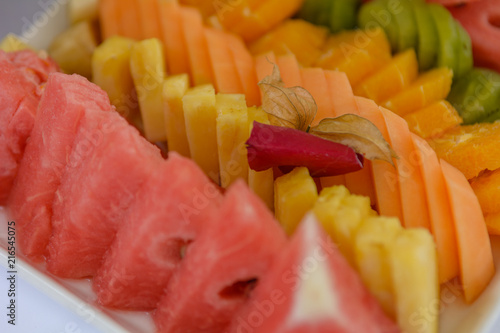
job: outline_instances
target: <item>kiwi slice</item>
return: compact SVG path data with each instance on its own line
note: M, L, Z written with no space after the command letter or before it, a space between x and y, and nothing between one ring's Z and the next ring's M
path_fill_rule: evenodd
M435 63L436 63L438 43L437 30L436 26L428 8L427 4L417 1L412 1L412 7L415 17L416 24L418 32L417 45L416 49L417 53L420 71L424 71L434 67Z

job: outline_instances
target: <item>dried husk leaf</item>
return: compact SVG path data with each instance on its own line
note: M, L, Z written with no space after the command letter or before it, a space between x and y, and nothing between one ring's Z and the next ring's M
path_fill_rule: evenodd
M312 96L308 91L301 87L294 87L286 88L281 78L278 66L274 64L273 70L272 74L267 76L259 83L259 87L262 93L262 109L271 116L269 117L271 125L292 128L304 131L308 129L313 120L316 115L317 110L317 106Z
M396 154L385 139L377 127L370 121L362 117L352 114L348 114L335 118L328 118L321 120L318 125L310 129L309 133L328 140L346 145L354 149L357 153L361 154L366 158L372 160L376 159L386 161L394 165L393 158L397 158Z

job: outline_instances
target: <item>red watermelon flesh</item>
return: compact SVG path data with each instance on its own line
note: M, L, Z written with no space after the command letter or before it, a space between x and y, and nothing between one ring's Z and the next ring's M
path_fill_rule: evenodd
M9 206L12 216L16 221L19 245L21 250L24 254L37 260L47 253L46 249L51 232L52 203L71 150L80 118L85 113L93 113L111 110L109 99L104 91L84 78L77 75L67 75L60 73L55 73L50 75L42 95L30 139L27 144L9 200Z
M400 332L399 328L386 316L380 306L367 290L356 273L350 266L326 234L312 214L307 214L285 249L276 260L271 269L263 278L244 308L234 316L229 332L241 333L245 332L262 333L274 332L289 333L351 333Z
M2 158L2 164L0 172L0 205L5 204L17 173L17 166L22 156L25 147L26 141L30 134L33 126L39 100L38 85L42 80L36 75L32 69L26 67L24 61L30 59L35 62L39 59L36 54L31 51L18 59L21 55L21 52L6 53L0 50L0 147ZM52 70L47 67L47 71Z
M463 6L451 7L449 9L452 14L462 25L467 31L471 38L473 50L474 62L475 66L488 67L500 73L500 0L482 0L477 2L469 3Z
M47 270L60 277L71 278L80 278L94 275L101 264L104 256L114 239L116 233L123 221L127 208L134 202L136 194L151 175L157 172L163 160L158 148L145 140L135 128L131 126L116 111L87 114L81 121L68 163L53 202L52 234L49 244L49 256L47 260Z
M221 193L193 161L171 152L169 157L141 189L123 222L123 226L119 231L114 242L93 282L99 303L105 306L124 309L151 310L155 308L173 272L180 263L188 245L196 238L197 231L212 209L216 210L222 199Z
M203 223L203 229L198 237L189 248L179 269L173 275L154 315L154 319L159 332L180 332L184 333L197 332L223 332L227 327L233 315L247 300L252 288L271 266L273 259L283 248L286 243L286 237L282 229L260 199L250 191L244 182L240 180L234 183L227 191L219 211Z
M38 54L31 50L22 50L20 51L7 53L8 58L15 64L36 76L38 83L46 82L50 73L57 72L59 71L59 68L55 61L50 58L42 51L38 53Z

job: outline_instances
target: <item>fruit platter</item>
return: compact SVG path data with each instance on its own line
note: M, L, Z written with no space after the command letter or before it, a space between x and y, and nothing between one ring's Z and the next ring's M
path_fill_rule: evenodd
M0 259L8 274L17 274L103 332L323 332L488 333L500 330L500 161L497 141L500 137L500 0L120 0L57 0L44 5L21 35L0 36L0 225Z

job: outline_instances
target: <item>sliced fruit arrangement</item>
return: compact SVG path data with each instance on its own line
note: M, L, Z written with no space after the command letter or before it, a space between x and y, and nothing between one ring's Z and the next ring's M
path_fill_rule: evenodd
M375 25L383 28L387 34L393 52L397 53L413 47L417 52L420 70L426 70L436 67L447 67L453 70L454 77L459 78L472 68L472 54L471 39L459 22L455 20L446 8L438 4L428 4L422 1L412 1L406 0L395 3L387 0L375 0L362 5L358 15L358 24L361 28L372 29Z

